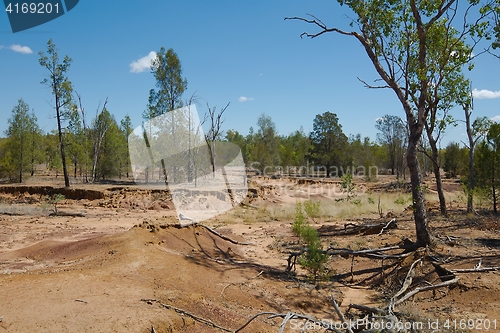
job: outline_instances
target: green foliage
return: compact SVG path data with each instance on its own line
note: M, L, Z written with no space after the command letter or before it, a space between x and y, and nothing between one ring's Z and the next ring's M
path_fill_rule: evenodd
M327 177L329 177L333 167L338 167L344 164L345 155L344 153L348 143L348 137L342 132L342 127L336 114L327 111L321 115L317 115L313 121L313 130L310 135L311 142L313 147L313 151L312 158L316 164L326 167Z
M303 206L304 204L304 209L308 217L312 218L313 220L320 217L321 206L321 202L319 201L313 201L310 199L305 201L304 200Z
M279 161L279 138L277 135L276 125L269 116L262 114L257 120L258 129L256 133L251 132L249 135L250 146L252 147L251 152L249 157L252 162L257 162L252 166L268 175L275 172L274 167L278 165Z
M125 150L127 146L127 141L119 127L113 115L105 108L102 111L94 121L93 126L98 141L95 142L94 157L94 175L95 179L108 179L120 175L121 167L123 164L124 157L127 156Z
M476 155L475 168L477 176L477 184L479 188L481 188L489 193L489 197L492 202L494 212L498 213L498 203L500 199L500 123L494 123L490 125L486 138L478 147Z
M171 48L167 50L163 47L161 47L151 65L151 69L156 81L156 90L151 88L149 96L149 101L147 109L143 114L143 118L148 120L176 109L182 107L182 95L187 88L187 79L182 77L182 68L181 63L175 51Z
M315 282L318 277L324 273L325 269L325 265L328 260L328 254L323 253L323 247L321 243L316 229L308 225L303 230L303 238L308 240L306 242L307 246L307 250L298 260L299 264L311 273Z
M11 181L13 175L11 172L15 170L17 175L16 180L22 183L24 174L30 170L33 175L34 169L34 165L39 155L38 148L38 144L41 131L38 126L36 117L33 112L30 113L28 105L20 98L17 105L12 110L12 114L8 121L8 128L5 133L9 139L6 144L5 149L10 152L8 159L4 159L4 166L9 170Z
M304 132L302 126L300 129L287 136L281 136L279 139L279 163L284 169L284 173L288 174L301 172L295 167L300 167L306 165L308 155L312 147L310 139Z
M394 199L394 203L400 205L404 205L412 200L410 199L412 198L406 198L403 196L398 197L395 201Z
M443 168L446 173L446 177L451 178L456 178L459 174L463 175L466 173L467 157L467 153L466 149L461 149L458 143L450 142L447 146L445 150L445 155Z
M386 167L391 170L392 175L396 174L400 176L404 167L405 161L404 155L406 142L407 142L407 132L403 121L400 117L392 115L385 115L381 118L377 118L375 126L379 132L377 135L377 139L380 144L386 148L386 159L384 162Z
M124 137L124 141L125 145L120 149L122 153L121 152L122 157L120 160L120 170L119 175L121 179L122 172L125 172L128 179L130 170L131 172L130 156L128 138L131 133L132 133L133 129L131 119L129 115L127 114L124 119L121 120L120 125L120 129Z
M298 263L311 273L314 280L316 281L319 276L324 272L325 264L328 259L328 255L323 252L323 248L316 229L309 225L304 216L303 209L303 205L297 201L295 209L296 212L294 221L292 225L292 232L299 237L299 239L304 243L308 250L298 258Z
M62 62L59 61L58 49L50 38L47 44L47 55L43 52L39 52L39 64L48 70L49 74L41 83L51 88L55 101L55 105L56 117L58 128L59 146L65 183L66 188L70 186L69 178L66 163L65 142L63 138L63 127L62 123L72 111L74 106L72 99L73 88L71 83L68 79L66 75L72 61L68 56L65 56Z
M56 194L51 196L48 202L54 206L54 210L53 210L56 215L58 212L57 204L61 201L65 199L65 196L62 194L58 193Z
M357 200L352 200L351 203L352 204L360 206L362 203L360 199L355 199Z
M351 174L349 173L347 173L341 176L341 187L343 191L347 193L347 195L346 199L349 201L352 196L354 196L353 192L355 189L355 187L353 183L353 179Z
M304 227L307 223L304 216L301 202L297 202L295 208L295 216L294 221L292 225L292 231L295 235L299 237L299 241L300 240Z

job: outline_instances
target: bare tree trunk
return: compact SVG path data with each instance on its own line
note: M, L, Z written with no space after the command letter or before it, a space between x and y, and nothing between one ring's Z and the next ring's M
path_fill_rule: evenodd
M447 213L446 202L443 189L439 163L436 163L434 160L438 158L438 153L436 148L435 152L433 148L433 169L434 172L437 189L440 206L440 214L447 217Z
M475 186L474 163L474 156L475 142L472 131L470 119L471 114L468 109L468 107L465 107L466 126L466 130L468 138L469 144L469 158L468 162L469 176L469 182L467 190L467 212L470 213L473 211L473 195Z
M19 172L19 183L22 183L23 179L22 177L23 173L23 145L22 134L21 137L21 144L20 155Z
M31 153L31 177L35 176L34 175L35 163L35 129L33 128L32 132L32 136Z
M410 127L411 127L408 145L407 162L410 173L410 176L412 188L413 210L414 215L417 239L415 243L416 247L425 247L431 243L430 235L428 229L428 223L422 187L422 178L418 158L418 145L422 131L422 127L417 124L411 124Z
M496 179L495 168L496 168L495 161L495 156L493 156L492 178L492 187L493 205L493 209L495 214L498 214L497 205L496 183Z
M433 166L433 170L435 178L438 195L440 207L440 214L446 217L447 213L446 202L442 185L442 180L440 171L439 158L439 154L437 146L437 143L432 134L432 132L428 126L426 126L426 129L432 153L431 155L431 159Z
M69 175L68 174L66 162L65 147L63 139L62 129L61 125L61 121L59 101L58 95L56 93L56 113L58 128L58 134L60 147L62 163L65 186L66 187L70 187ZM55 87L53 91L56 91Z

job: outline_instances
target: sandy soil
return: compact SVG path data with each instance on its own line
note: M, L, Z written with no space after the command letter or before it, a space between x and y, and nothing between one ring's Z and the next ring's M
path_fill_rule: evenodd
M152 325L157 332L220 332L220 330L192 317L201 317L230 330L238 329L251 317L260 312L286 313L291 311L337 322L330 299L332 295L346 312L350 303L383 308L389 297L400 288L414 257L408 258L381 273L379 259L330 257L328 277L314 284L298 266L295 272L286 272L288 254L298 243L290 231L291 220L258 219L259 207L278 207L310 196L300 184L287 180L260 179L251 184L253 196L249 201L254 208L243 206L204 223L231 239L251 244L234 244L211 233L201 226L178 228L176 216L167 194L137 189L132 186L94 185L77 185L81 189L102 192L101 199L65 199L57 204L58 211L82 216L48 216L54 209L47 196L12 190L0 195L0 332L151 332ZM500 272L490 272L459 274L460 281L452 287L420 293L399 308L414 320L479 319L496 320L500 332ZM481 258L483 267L500 266L499 217L471 217L455 211L448 220L431 214L431 226L437 244L430 254L444 259L443 266L449 268L473 268ZM389 230L380 235L323 236L323 245L355 249L373 248L397 244L405 237L412 238L415 231L409 211L397 213L398 228ZM260 316L240 332L277 332L283 319ZM318 222L317 228L341 228L347 223L386 222L390 219L372 217L333 221L325 218ZM417 268L416 273L426 285L440 282L440 278L428 263ZM338 198L340 193L323 191L320 197L325 200ZM313 180L308 185L319 187L334 186ZM283 332L300 332L288 325ZM379 183L372 184L375 190L385 188ZM284 184L296 190L282 191ZM371 184L359 184L359 188L369 188ZM176 311L168 306L183 309L184 313ZM447 190L456 190L451 182ZM45 186L43 182L29 186ZM248 217L257 215L253 221Z

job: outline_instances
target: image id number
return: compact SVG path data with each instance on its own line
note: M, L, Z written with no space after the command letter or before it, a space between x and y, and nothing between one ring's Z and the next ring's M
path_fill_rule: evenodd
M8 3L6 7L6 11L10 14L50 14L54 13L59 14L59 4L57 3L54 4L50 3L43 3Z

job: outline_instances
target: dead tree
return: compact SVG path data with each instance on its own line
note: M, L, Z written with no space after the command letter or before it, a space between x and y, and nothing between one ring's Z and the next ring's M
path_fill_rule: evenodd
M217 114L216 107L210 108L209 104L207 103L208 110L201 125L208 121L209 123L209 130L205 134L205 139L207 143L209 150L210 158L210 162L212 166L212 171L215 176L216 164L216 151L215 146L217 140L220 140L222 133L221 129L222 125L225 120L222 117L224 113L227 109L231 102L228 102L226 106Z

